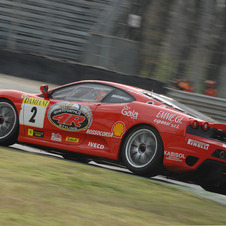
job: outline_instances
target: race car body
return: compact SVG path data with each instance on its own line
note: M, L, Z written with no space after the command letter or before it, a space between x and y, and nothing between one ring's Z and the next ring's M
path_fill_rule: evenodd
M168 97L137 88L116 83L100 81L81 81L74 83L68 84L49 91L47 85L40 86L42 94L31 94L13 90L0 90L0 145L9 145L17 142L41 147L48 151L57 153L68 159L105 159L121 163L134 173L139 175L150 176L161 174L199 184L208 190L226 194L226 125L217 123L201 114L182 105Z

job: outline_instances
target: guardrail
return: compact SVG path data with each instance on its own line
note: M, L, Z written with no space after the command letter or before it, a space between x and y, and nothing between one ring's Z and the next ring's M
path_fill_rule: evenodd
M200 94L195 93L191 93L167 88L167 95L184 104L209 116L218 121L222 123L226 123L226 99L214 97L212 97Z

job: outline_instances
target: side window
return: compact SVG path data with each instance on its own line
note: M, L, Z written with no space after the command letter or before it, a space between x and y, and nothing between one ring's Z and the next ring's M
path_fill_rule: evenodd
M66 99L68 95L68 93L70 93L74 88L74 86L67 86L69 87L65 87L54 90L52 94L51 92L51 96L53 99L66 100Z
M90 102L99 102L103 100L113 89L112 87L106 86L101 84L89 83L80 83L82 84L69 85L71 86L64 87L54 91L52 94L52 98L55 99L66 100L71 101Z
M135 98L133 96L126 92L118 89L114 89L116 90L113 92L102 101L105 103L126 103L130 102L135 101Z

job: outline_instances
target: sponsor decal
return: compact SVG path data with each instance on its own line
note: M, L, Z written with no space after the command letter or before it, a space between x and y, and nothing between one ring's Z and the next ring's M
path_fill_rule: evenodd
M183 116L179 116L179 115L168 112L162 111L161 111L157 113L156 118L155 120L154 118L154 122L157 124L160 124L172 127L173 128L179 129L180 124L182 124L182 121L184 117Z
M116 122L113 126L112 129L114 136L120 138L125 132L125 127L124 123L119 121L120 122Z
M121 114L125 116L131 117L131 119L137 119L138 117L138 112L137 112L134 110L130 110L130 106L129 108L127 105L122 109Z
M179 115L163 111L159 111L161 112L157 113L156 118L158 118L172 122L180 124L182 124L182 122L181 122L183 118L183 116L179 116Z
M45 107L45 109L48 105L49 103L50 102L46 100L33 98L29 97L25 97L23 101L23 104L29 104L35 106Z
M51 106L48 112L48 118L51 123L57 127L63 130L73 131L77 131L86 130L91 125L92 121L92 114L91 110L88 106L75 103L61 102L63 103L58 103Z
M189 138L187 144L192 146L206 150L208 150L209 146L210 145L196 140L190 139Z
M20 123L24 125L32 126L34 127L43 128L44 121L47 105L48 107L49 101L41 99L33 98L29 97L25 97L23 100L22 107L21 105L20 119Z
M172 152L164 151L164 155L166 156L166 159L173 161L182 162L185 158L184 154L175 152Z
M70 137L66 137L66 141L68 142L72 142L77 143L79 142L79 138Z
M134 93L141 96L145 96L142 92L142 90L135 91L130 89L128 89L129 92ZM140 91L140 92L139 93L139 91Z
M86 132L86 134L99 136L106 137L114 137L121 138L121 137L125 132L125 124L123 122L119 121L115 123L114 124L112 127L112 132L107 132L103 131L95 130L88 129Z
M86 132L86 134L95 135L105 137L113 137L114 133L113 135L113 132L109 132L94 130L88 129Z
M120 99L125 101L129 101L130 99L130 98L119 95L114 94L110 97Z
M28 129L28 136L30 136L42 138L44 137L44 131L41 131L32 129Z
M102 149L100 150L104 149L104 145L99 144L97 143L89 142L88 145L90 147L97 148L98 149Z
M157 124L160 124L170 126L171 124L171 122L169 122L162 120L156 119L153 121Z
M52 133L51 136L51 140L61 142L62 140L62 136L58 133L54 134L56 133Z

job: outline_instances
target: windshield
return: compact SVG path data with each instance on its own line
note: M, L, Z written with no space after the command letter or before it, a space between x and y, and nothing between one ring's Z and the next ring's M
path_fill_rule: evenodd
M142 93L166 105L174 109L189 115L193 117L199 118L199 119L212 122L215 122L215 120L208 116L183 104L173 99L160 94L146 92L146 91Z

